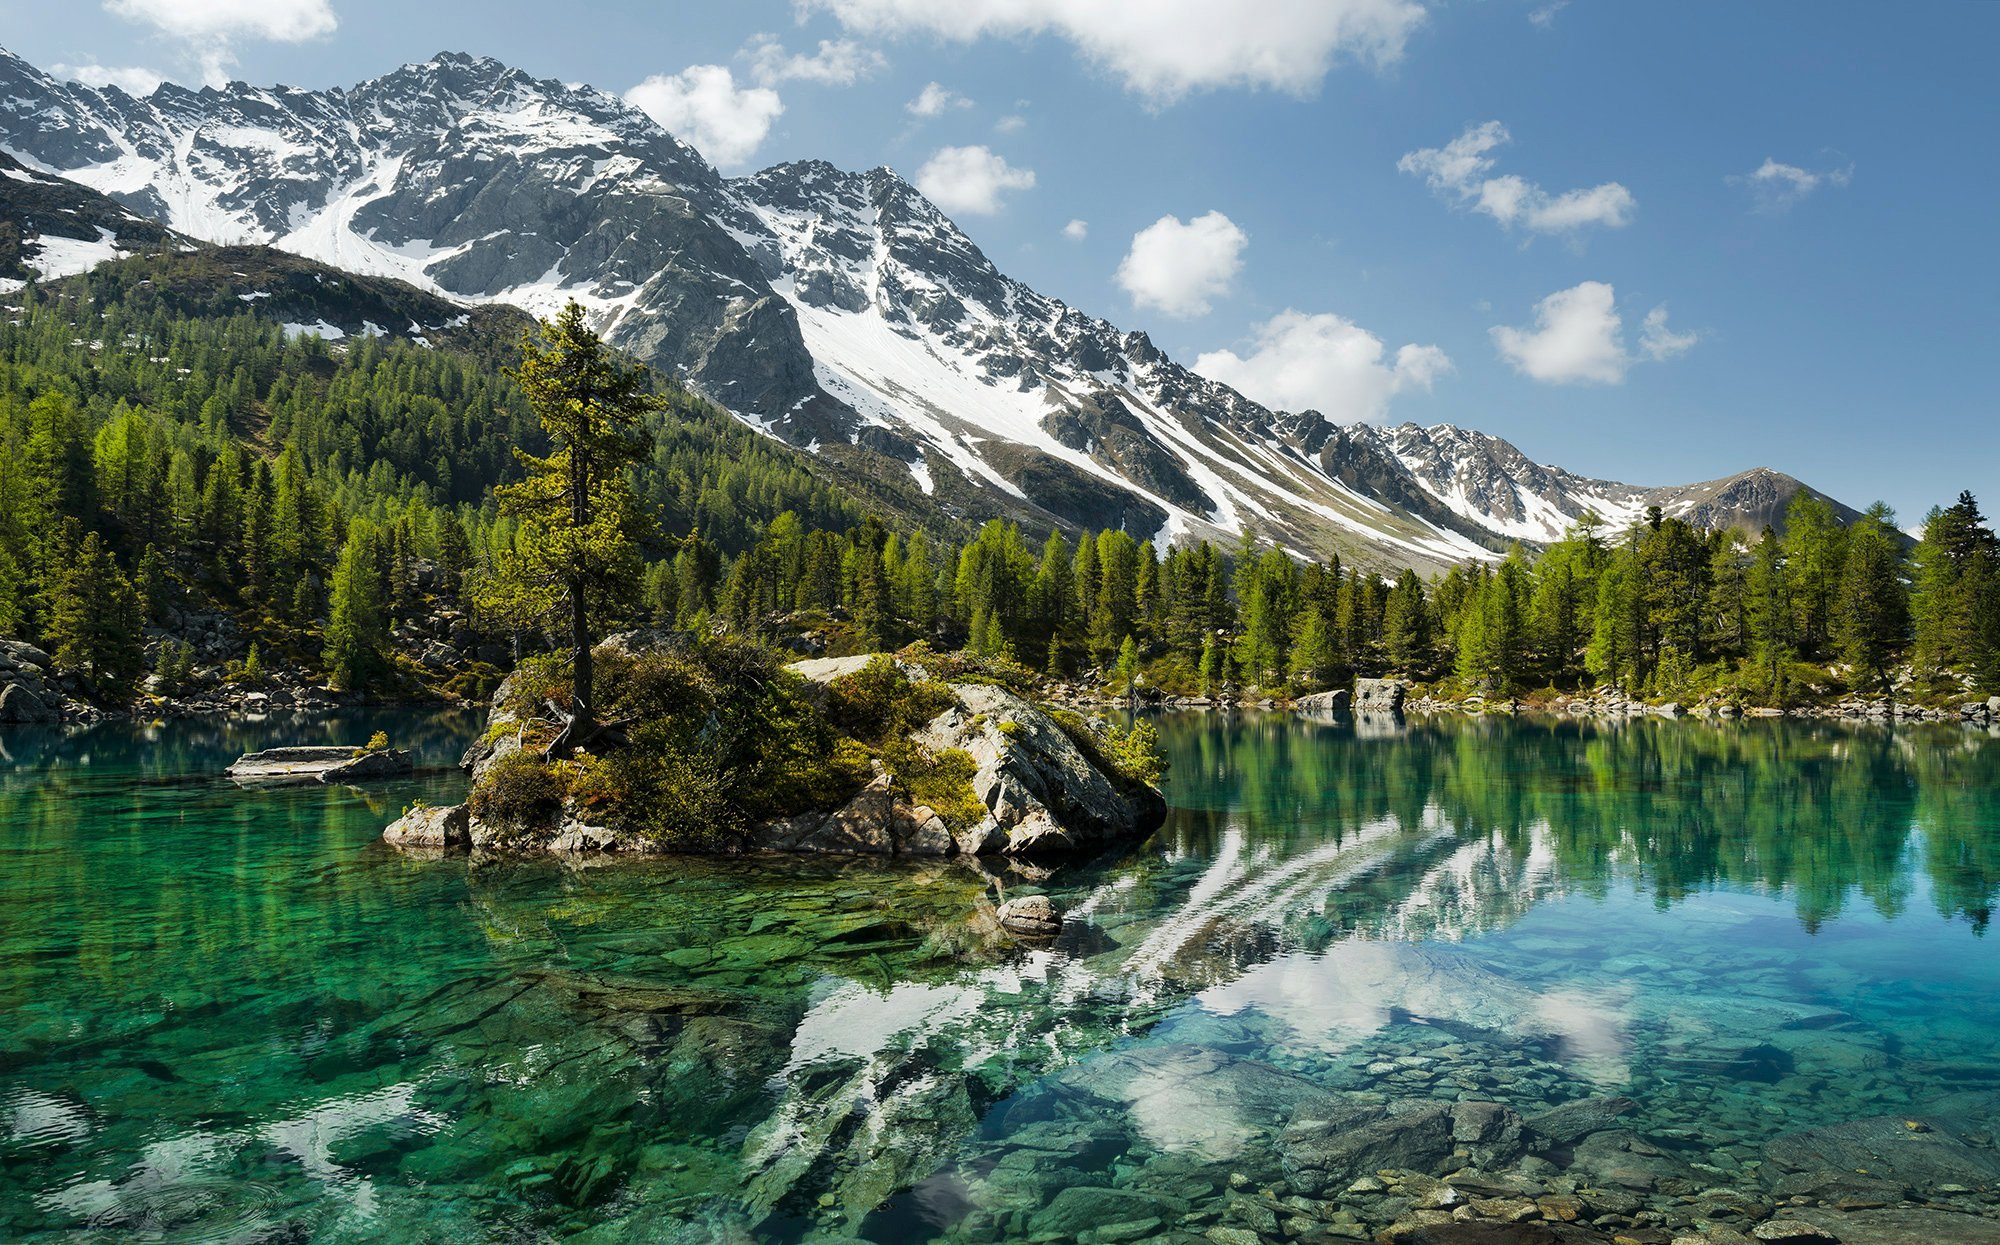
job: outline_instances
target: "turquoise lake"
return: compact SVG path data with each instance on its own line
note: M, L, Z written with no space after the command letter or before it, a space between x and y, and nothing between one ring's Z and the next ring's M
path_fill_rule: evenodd
M1272 1240L1363 1238L1396 1212L1309 1126L1332 1115L1478 1100L1530 1117L1574 1101L1627 1100L1615 1128L1528 1156L1452 1135L1433 1175L1490 1167L1495 1189L1611 1188L1599 1205L1638 1225L1733 1211L1698 1203L1701 1188L1769 1202L1801 1178L1782 1138L1827 1124L1939 1111L1907 1125L1945 1175L1911 1193L1968 1214L2000 1216L1981 1174L2000 1160L1979 1120L2000 1092L2000 738L1955 727L1889 729L1801 722L1595 724L1463 719L1321 724L1283 716L1168 715L1158 719L1172 762L1169 822L1145 845L1047 873L825 859L563 861L398 854L376 836L412 800L451 801L464 787L453 761L479 725L471 714L380 711L314 721L0 732L0 1238L9 1241L802 1241L1197 1240L1212 1227ZM421 757L418 777L376 787L241 790L218 775L237 754L274 743L359 741L379 727ZM1048 891L1071 915L1052 946L1015 945L973 918L1001 892Z

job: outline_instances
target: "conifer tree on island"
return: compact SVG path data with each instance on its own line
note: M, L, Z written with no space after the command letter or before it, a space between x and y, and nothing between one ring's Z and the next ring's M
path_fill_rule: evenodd
M642 417L665 404L651 389L646 368L620 360L586 324L582 307L573 301L522 343L522 362L512 373L554 448L546 458L515 450L527 478L496 489L502 512L521 522L510 556L502 557L482 597L484 606L519 622L543 622L566 640L571 662L571 706L566 713L555 707L565 724L547 753L558 758L588 744L601 728L594 711L592 649L600 621L632 605L643 575L639 543L655 526L633 495L626 471L646 452L637 430Z

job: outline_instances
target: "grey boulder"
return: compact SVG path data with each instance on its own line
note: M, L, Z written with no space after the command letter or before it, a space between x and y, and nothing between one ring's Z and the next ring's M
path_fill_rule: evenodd
M470 816L465 804L440 807L419 806L407 812L383 832L383 840L397 847L446 848L469 846L471 842Z

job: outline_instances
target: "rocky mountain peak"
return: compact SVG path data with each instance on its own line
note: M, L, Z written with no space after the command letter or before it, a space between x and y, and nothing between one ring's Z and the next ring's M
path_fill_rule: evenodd
M601 90L539 78L493 59L450 50L341 91L280 87L162 88L146 100L63 82L0 50L0 143L38 175L58 175L205 243L265 243L362 275L393 277L463 302L512 304L542 315L575 298L613 343L679 376L757 428L816 450L871 482L921 489L966 516L1007 515L1038 526L1119 527L1163 541L1193 534L1233 541L1243 528L1304 554L1341 553L1370 565L1435 567L1491 554L1512 539L1552 540L1587 509L1617 523L1658 493L1537 465L1508 442L1450 425L1344 426L1319 412L1276 412L1174 362L1145 333L1121 329L1012 279L914 185L887 166L852 173L821 160L797 160L729 180L640 110ZM1735 477L1734 491L1709 485L1688 511L1730 522L1732 498L1762 512L1786 484Z

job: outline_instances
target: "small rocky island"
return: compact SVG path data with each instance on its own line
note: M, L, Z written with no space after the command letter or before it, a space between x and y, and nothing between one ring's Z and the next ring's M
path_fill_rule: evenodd
M293 746L274 748L244 755L227 767L226 775L240 783L274 784L315 782L327 784L406 776L414 772L414 761L407 750L384 747L335 745L331 746Z
M1162 823L1161 763L1149 725L1127 730L1031 699L1028 679L1015 667L921 649L781 664L766 649L721 637L633 631L612 637L595 650L602 710L614 724L602 743L559 760L543 755L558 730L563 685L555 664L538 658L517 669L496 692L486 731L463 759L474 783L465 805L415 808L385 830L385 841L407 849L470 847L563 852L710 852L760 850L897 857L1050 856L1138 840Z

